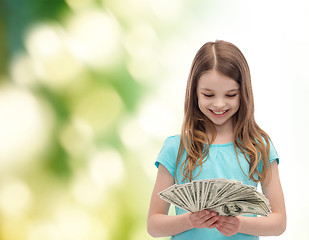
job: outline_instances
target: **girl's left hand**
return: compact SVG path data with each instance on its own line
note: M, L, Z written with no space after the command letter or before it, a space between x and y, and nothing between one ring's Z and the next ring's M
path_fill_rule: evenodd
M216 223L215 226L219 232L220 231L223 235L227 236L231 236L236 234L240 229L240 221L238 217L219 216L219 218Z

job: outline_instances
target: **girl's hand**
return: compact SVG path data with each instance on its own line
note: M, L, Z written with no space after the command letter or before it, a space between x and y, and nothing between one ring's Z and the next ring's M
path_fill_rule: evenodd
M204 210L202 211L188 214L188 219L193 228L215 228L215 224L219 217L216 212L211 212L208 210Z
M215 225L215 226L219 232L220 231L223 235L227 236L231 236L236 234L240 229L240 221L238 217L219 216L219 218Z

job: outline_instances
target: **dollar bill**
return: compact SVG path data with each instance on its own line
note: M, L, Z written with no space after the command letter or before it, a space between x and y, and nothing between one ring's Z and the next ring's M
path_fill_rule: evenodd
M268 214L260 205L242 201L237 201L233 202L229 202L222 204L218 206L212 207L209 210L217 212L219 215L228 216L235 216L247 214L255 214L265 216Z
M206 209L217 212L219 215L228 216L235 216L247 214L254 214L263 216L267 216L271 211L269 200L253 186L245 185L238 181L220 178L220 179L197 180L183 184L175 184L158 193L161 198L167 202L185 210L191 212L197 212Z

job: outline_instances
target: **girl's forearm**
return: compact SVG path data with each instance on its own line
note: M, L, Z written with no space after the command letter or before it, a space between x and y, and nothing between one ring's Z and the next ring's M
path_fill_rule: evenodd
M286 218L280 214L278 213L272 213L267 217L249 217L239 216L240 222L240 228L239 232L241 233L253 235L258 236L271 236L280 235L285 231L286 225Z
M189 230L193 228L188 219L187 215L188 213L184 214L183 214L175 216L170 216L163 214L155 214L151 216L148 220L147 229L148 233L153 237L161 237L172 236L183 232Z

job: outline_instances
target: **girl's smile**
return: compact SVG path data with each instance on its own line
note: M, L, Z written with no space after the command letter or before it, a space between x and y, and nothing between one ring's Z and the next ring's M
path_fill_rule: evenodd
M213 110L209 109L214 116L219 117L224 117L226 115L229 110L230 109L226 110L220 110L222 111L217 110Z

